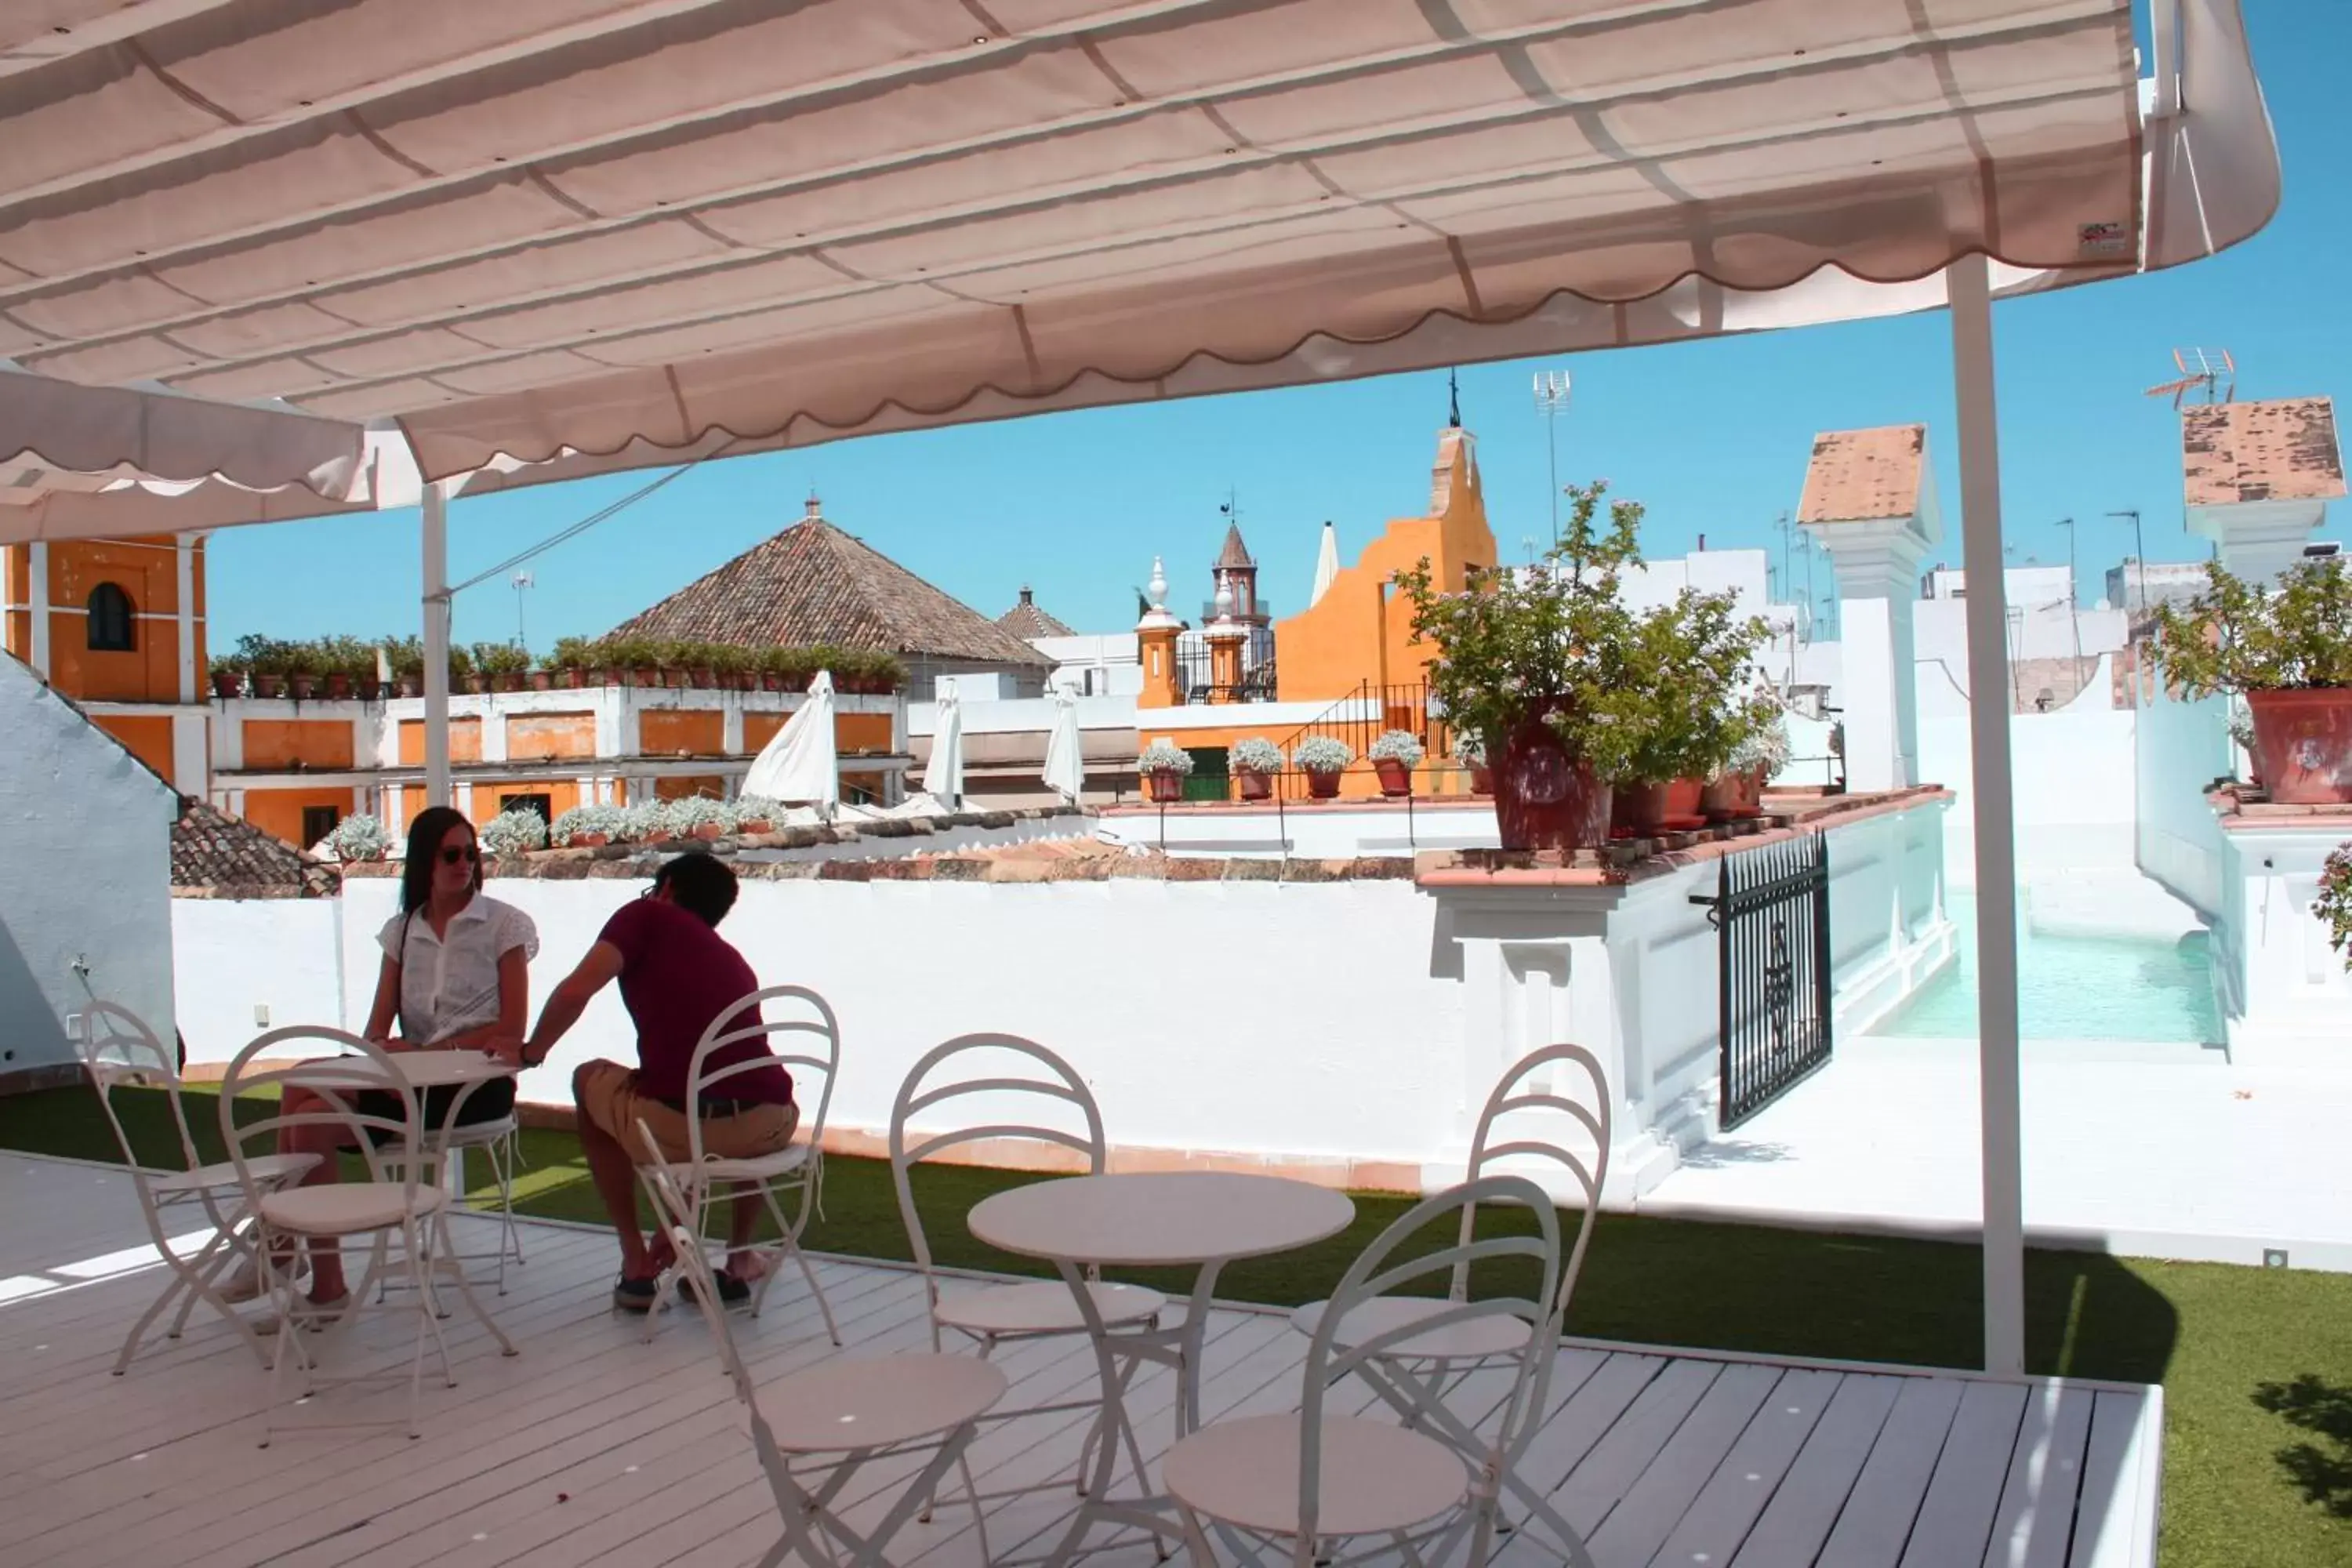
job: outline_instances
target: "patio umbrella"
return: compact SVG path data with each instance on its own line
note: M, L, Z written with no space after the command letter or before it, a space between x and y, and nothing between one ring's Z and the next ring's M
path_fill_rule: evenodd
M803 703L756 756L743 781L740 793L795 803L814 803L829 809L839 805L839 783L835 723L835 701L831 672L820 670L813 680Z
M1310 605L1319 602L1334 583L1340 570L1335 525L1327 520L1323 527L1309 602Z
M1053 693L1054 711L1042 777L1047 785L1061 794L1073 805L1077 804L1084 790L1084 769L1076 697L1066 688L1056 688Z
M963 792L963 750L960 697L951 686L938 699L930 756L921 781L924 793L952 805L961 801Z

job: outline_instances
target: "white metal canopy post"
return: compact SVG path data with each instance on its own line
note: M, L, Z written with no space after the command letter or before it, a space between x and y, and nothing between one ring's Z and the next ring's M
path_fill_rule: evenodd
M446 495L442 483L426 483L421 495L423 591L423 688L427 805L446 805L452 798L449 738L449 679L450 605L446 561Z
M1982 254L1956 260L1948 268L1958 431L1970 702L1971 792L1977 897L1985 1369L1992 1373L2020 1374L2024 1370L2023 1251L2015 874L2005 598L1988 266Z

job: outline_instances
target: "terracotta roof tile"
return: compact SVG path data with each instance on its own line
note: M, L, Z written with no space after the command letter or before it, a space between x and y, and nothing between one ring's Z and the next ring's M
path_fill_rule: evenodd
M2189 506L2211 506L2273 500L2333 500L2347 494L2331 399L2323 396L2196 405L2181 410L2185 499Z
M192 889L285 889L289 896L331 892L335 885L335 871L261 829L191 798L173 828L171 852L173 887Z
M1822 433L1816 437L1800 507L1799 522L1811 524L1908 518L1918 507L1925 460L1926 426L1906 425L1859 430Z
M996 625L1023 639L1074 636L1071 628L1034 605L1031 588L1024 585L1020 592L1020 598L1015 606L998 618Z
M614 635L733 643L757 647L824 645L1003 665L1045 666L1052 662L1011 633L825 521L813 517L772 536L615 628Z
M1213 565L1215 570L1240 570L1254 569L1256 564L1249 553L1236 522L1230 523L1220 554Z

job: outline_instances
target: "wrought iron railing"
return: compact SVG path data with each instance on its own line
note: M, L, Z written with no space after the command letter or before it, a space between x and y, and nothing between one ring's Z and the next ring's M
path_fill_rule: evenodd
M1242 647L1240 680L1220 684L1216 679L1212 650L1205 641L1180 640L1176 654L1180 701L1189 704L1217 702L1269 702L1276 700L1276 674L1275 637L1270 626L1253 626Z
M1815 832L1721 859L1717 895L1693 897L1693 902L1709 906L1709 921L1718 932L1719 1126L1727 1131L1756 1113L1829 1060L1832 1053L1832 960L1826 836Z

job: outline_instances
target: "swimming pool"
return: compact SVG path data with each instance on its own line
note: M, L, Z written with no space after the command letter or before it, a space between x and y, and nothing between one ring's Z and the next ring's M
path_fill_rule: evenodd
M2175 940L2035 933L2021 913L2019 977L2021 1037L2029 1039L2122 1040L2152 1043L2219 1043L2222 1037L2210 973L2208 934L2198 930ZM1955 892L1947 898L1947 912L1959 931L1959 960L1870 1032L1885 1038L1973 1038L1978 1031L1975 899Z

